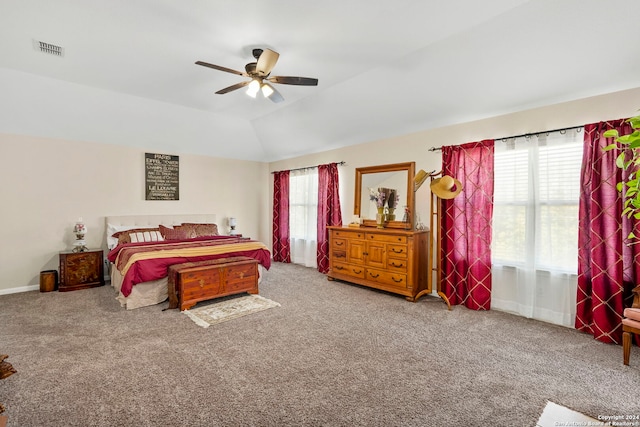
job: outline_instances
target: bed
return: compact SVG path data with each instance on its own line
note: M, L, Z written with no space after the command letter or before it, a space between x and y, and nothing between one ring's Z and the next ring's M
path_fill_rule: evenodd
M265 244L254 240L233 236L226 236L217 234L216 218L215 214L193 214L189 215L156 215L106 216L106 236L111 284L121 305L128 310L162 303L168 299L168 267L176 264L216 259L233 256L250 256L259 262L259 282L264 272L270 265L270 253Z

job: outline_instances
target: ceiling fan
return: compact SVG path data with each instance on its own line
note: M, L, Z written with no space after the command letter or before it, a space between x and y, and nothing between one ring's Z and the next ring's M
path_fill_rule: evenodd
M223 94L248 86L247 94L255 98L258 92L261 91L265 97L276 103L280 102L284 100L283 96L269 83L309 86L317 86L319 80L314 78L287 76L269 76L279 57L278 53L269 49L262 49L256 48L251 51L256 61L245 65L245 72L238 71L228 68L208 63L199 60L195 64L238 75L251 78L251 80L238 83L215 92L217 94Z

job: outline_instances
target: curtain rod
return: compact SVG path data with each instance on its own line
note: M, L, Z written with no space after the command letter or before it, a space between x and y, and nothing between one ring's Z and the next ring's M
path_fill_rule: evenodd
M556 132L564 133L568 130L576 129L581 130L584 126L575 126L563 128L556 129L552 130L529 133L506 137L494 138L495 141L504 141L510 139L525 137L526 138L530 137L544 134L548 134ZM442 149L442 147L432 147L427 151L438 151Z
M293 171L309 169L317 168L320 165L316 165L314 166L301 167L299 168L289 169L289 171ZM339 161L341 162L337 162L337 165L341 166L346 164L346 162L344 161ZM273 174L277 172L283 172L281 171L272 171L274 172L270 172Z

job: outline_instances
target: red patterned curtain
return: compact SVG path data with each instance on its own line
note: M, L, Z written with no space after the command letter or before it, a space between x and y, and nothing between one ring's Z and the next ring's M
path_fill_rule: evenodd
M319 175L318 190L317 241L317 269L322 273L327 273L329 269L329 247L327 226L342 225L341 209L339 196L338 167L337 163L318 166L318 177Z
M640 244L630 245L624 240L634 225L633 220L622 218L623 200L615 185L625 179L627 174L615 165L620 150L603 151L604 147L614 142L612 138L603 138L601 134L610 129L616 129L622 134L630 133L632 129L624 119L585 125L584 146L579 213L578 287L575 328L593 335L595 339L607 343L620 343L622 334L621 321L624 307L631 305L631 289L637 285L640 278Z
M494 140L486 140L481 142L442 147L443 159L443 175L449 175L459 180L463 186L463 191L455 198L441 201L440 213L441 217L441 255L442 289L452 305L464 304L468 308L476 310L489 310L491 299L491 252L490 248L492 233Z
M273 260L279 262L291 263L289 229L289 171L274 172L273 221Z

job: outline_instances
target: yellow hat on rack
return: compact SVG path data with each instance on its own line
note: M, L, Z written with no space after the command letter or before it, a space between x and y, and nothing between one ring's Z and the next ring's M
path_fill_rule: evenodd
M458 195L462 190L462 186L461 182L450 176L445 175L440 178L435 179L430 183L431 190L435 195L442 199L452 199Z
M421 169L421 170L417 172L414 178L414 192L417 191L424 182L428 176L428 175L425 171Z

